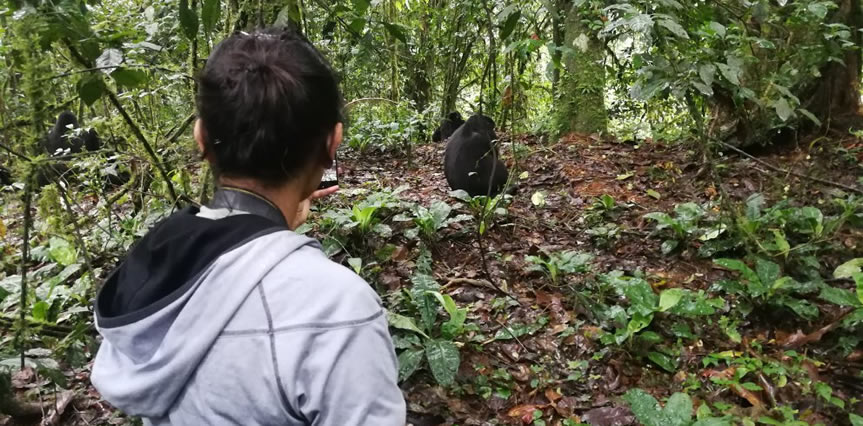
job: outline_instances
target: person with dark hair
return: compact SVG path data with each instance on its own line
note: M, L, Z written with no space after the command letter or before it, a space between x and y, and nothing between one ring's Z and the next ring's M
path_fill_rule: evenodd
M143 417L146 424L341 425L405 425L405 403L397 382L398 364L380 298L363 279L325 256L316 240L292 232L308 218L310 202L335 191L337 187L317 190L324 170L331 165L342 138L343 102L335 75L325 58L302 36L290 30L273 29L231 35L214 49L200 75L197 99L199 118L193 131L199 147L218 179L219 187L208 206L184 208L157 225L135 245L122 264L111 273L95 302L96 323L103 340L93 366L91 381L106 400L129 414Z

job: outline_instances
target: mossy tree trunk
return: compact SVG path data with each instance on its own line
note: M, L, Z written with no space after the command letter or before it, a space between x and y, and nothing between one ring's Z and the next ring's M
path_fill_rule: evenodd
M608 115L604 104L605 90L605 68L603 62L605 58L605 50L593 31L587 28L577 8L568 7L560 12L565 14L565 30L563 60L565 71L560 75L559 90L555 106L557 113L557 128L562 133L574 132L579 133L598 133L607 131Z

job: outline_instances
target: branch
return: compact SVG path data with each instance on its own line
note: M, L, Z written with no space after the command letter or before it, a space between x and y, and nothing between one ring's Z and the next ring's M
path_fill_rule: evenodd
M179 199L173 186L173 184L167 172L161 162L157 154L142 132L123 107L116 95L111 91L106 88L106 92L111 102L121 115L136 137L141 142L154 165L163 179L170 195L173 203L176 203ZM70 52L81 65L86 66L90 66L87 61L77 50L67 38L65 43Z
M398 103L390 99L378 97L370 97L368 98L364 98L356 99L345 104L344 109L346 111L356 104L360 103L369 102L388 102L398 106Z
M37 81L48 81L78 74L88 73L96 71L100 71L120 68L120 65L112 65L108 66L94 67L80 70L74 70L48 77L43 78ZM189 75L180 73L177 71L162 67L146 65L130 65L126 64L121 67L131 69L137 68L151 70L156 70L171 73L180 74L180 76L186 79L194 81L194 77Z
M16 151L2 143L0 143L0 148L1 148L6 151L13 155L14 155L28 162L32 162L33 160L23 154L20 153Z
M750 159L775 172L794 176L799 178L813 181L821 184L835 187L863 195L863 189L853 187L836 182L826 180L783 169L773 165L755 157L736 147L722 141L718 141L719 144L740 154Z

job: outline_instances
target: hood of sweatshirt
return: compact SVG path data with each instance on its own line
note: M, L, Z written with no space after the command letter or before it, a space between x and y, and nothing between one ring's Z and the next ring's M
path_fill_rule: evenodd
M204 357L249 294L272 269L298 249L316 241L289 231L276 208L250 194L223 190L215 195L216 208L237 208L252 214L236 214L215 220L198 216L198 208L190 207L177 212L156 226L134 246L123 262L107 279L96 300L96 325L104 338L93 367L91 381L104 397L128 414L147 417L160 417L169 410Z

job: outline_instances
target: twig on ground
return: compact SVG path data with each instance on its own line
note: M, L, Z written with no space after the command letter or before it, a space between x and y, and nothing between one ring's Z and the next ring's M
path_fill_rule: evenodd
M789 170L782 169L756 157L753 156L738 148L725 142L719 141L719 144L738 153L775 172L794 176L799 178L813 181L821 184L835 187L863 195L863 189L853 187L836 182L826 180L806 175Z

